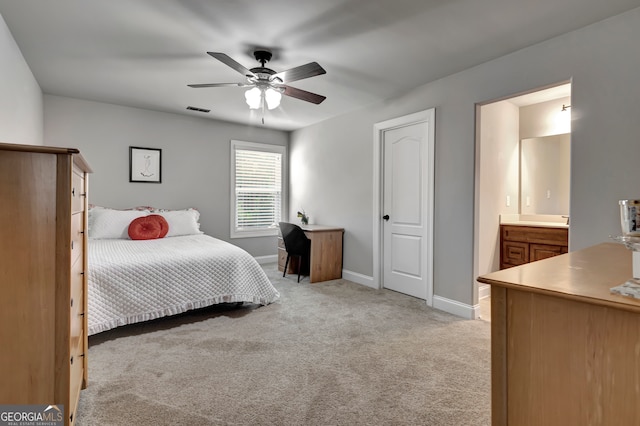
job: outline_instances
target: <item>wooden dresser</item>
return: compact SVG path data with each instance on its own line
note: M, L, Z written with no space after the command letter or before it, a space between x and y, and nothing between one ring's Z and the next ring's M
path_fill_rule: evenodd
M0 144L0 286L2 293L0 300L0 404L42 404L64 406L65 425L73 425L80 391L87 383L87 303L86 298L87 274L87 218L86 214L89 167L78 150L52 147Z
M610 293L610 288L622 284L632 277L632 253L621 244L603 243L592 247L528 264L491 273L478 278L479 282L491 285L492 424L496 426L639 425L640 419L640 300Z
M560 228L536 226L508 225L502 224L500 227L500 269L504 269L523 264L551 257L568 252L568 228Z

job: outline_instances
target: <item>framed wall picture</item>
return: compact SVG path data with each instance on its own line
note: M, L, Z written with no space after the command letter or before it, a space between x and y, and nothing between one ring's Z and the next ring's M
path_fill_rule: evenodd
M160 149L137 147L130 147L129 157L130 155L129 182L161 183L161 158L162 150Z

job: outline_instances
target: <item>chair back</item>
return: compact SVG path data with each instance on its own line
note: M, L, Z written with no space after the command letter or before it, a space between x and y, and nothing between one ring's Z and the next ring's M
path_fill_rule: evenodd
M310 242L302 229L297 225L285 222L280 222L279 225L282 235L287 253L294 255L298 255L303 256L309 254Z

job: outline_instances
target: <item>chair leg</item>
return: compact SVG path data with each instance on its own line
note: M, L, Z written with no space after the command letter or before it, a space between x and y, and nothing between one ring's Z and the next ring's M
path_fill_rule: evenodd
M300 277L302 266L302 256L300 256L299 259L300 259L298 263L298 284L300 281Z
M283 277L287 276L286 275L287 270L290 257L289 253L288 255L287 253L287 258L285 264L283 273Z

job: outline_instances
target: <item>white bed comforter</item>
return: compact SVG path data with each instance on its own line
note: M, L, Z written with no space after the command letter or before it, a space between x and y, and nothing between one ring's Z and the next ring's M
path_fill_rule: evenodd
M190 235L162 239L135 241L122 239L104 240L90 240L88 257L89 265L88 292L88 335L94 334L120 326L153 319L219 303L246 302L266 305L278 299L279 295L255 259L242 249L233 245L206 235Z

